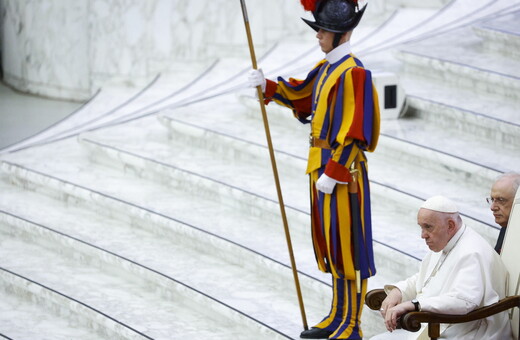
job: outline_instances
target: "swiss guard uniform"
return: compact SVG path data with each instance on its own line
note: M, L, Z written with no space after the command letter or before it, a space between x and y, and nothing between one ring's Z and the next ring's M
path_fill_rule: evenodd
M375 274L372 244L370 197L365 151L374 152L379 137L379 110L377 94L372 82L371 74L350 51L350 42L337 46L343 33L350 31L359 23L366 7L359 9L355 0L320 0L307 7L309 1L301 0L305 8L312 10L316 22L302 19L317 31L321 29L335 33L333 50L309 72L305 80L278 78L277 82L267 80L265 90L266 103L272 101L292 109L295 117L303 123L310 123L311 129L307 173L310 177L312 240L318 266L321 271L331 273L333 278L333 299L329 315L312 328L301 333L301 338L361 339L360 318L367 286L367 279ZM316 183L323 173L337 182L331 194L326 194L316 189ZM328 57L335 54L335 58Z

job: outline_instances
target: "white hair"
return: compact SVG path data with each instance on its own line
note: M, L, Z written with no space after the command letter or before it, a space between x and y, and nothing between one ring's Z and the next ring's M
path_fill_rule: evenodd
M513 190L513 193L517 193L516 192L520 186L520 173L514 172L507 172L498 176L495 182L500 181L498 180L510 179L511 181L512 186Z

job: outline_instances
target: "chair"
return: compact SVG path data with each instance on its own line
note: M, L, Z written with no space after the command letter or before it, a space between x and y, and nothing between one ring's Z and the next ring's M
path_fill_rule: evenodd
M508 271L508 278L507 297L494 304L477 309L465 315L454 315L425 312L410 312L404 315L400 319L400 327L411 332L416 332L420 330L422 323L428 323L428 336L432 339L437 339L440 335L440 323L446 323L453 324L473 321L488 317L497 313L508 310L512 324L514 339L518 340L520 323L519 318L519 310L514 307L520 308L520 265L518 260L520 257L520 250L518 246L520 238L520 190L518 190L513 205L506 233L502 250L501 257ZM365 299L365 303L371 310L379 310L386 295L383 289L375 289L368 292Z

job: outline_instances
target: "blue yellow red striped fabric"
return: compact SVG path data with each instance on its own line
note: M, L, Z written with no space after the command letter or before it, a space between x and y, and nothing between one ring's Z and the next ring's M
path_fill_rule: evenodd
M368 166L364 151L373 152L378 142L380 123L378 97L373 83L371 74L354 55L350 54L333 64L325 60L320 61L303 80L278 78L277 82L268 81L265 93L266 103L272 101L292 109L295 117L303 123L310 123L311 136L328 142L330 148L310 147L306 172L310 175L311 217L311 224L314 250L319 269L333 274L334 278L350 280L355 279L352 243L356 242L359 247L359 255L361 276L364 280L376 273L373 255L371 221L370 192L368 177ZM319 177L324 173L340 182L345 182L350 175L349 167L353 162L358 172L358 193L360 225L353 226L347 184L337 184L332 194L325 194L316 190L315 184ZM353 240L352 228L357 228L359 239Z
M367 287L367 280L361 280L361 292L357 292L356 283L354 280L333 279L333 297L329 314L313 327L324 329L332 332L328 339L359 339L363 338L363 334L360 325L362 310L364 303Z

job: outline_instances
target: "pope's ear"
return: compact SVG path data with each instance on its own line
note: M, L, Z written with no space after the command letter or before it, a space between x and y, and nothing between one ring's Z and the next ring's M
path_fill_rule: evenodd
M448 218L448 228L452 233L455 229L456 231L456 225L457 225L455 221L456 220L454 220L450 218L449 220Z

